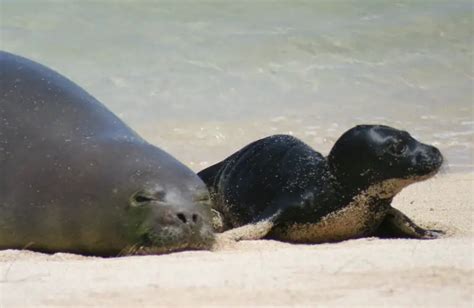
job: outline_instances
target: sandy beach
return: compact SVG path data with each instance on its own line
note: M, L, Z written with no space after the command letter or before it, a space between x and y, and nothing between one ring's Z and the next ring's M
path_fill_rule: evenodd
M472 307L474 290L473 187L474 173L464 174L445 174L406 189L395 199L394 206L406 213L423 226L447 231L445 238L434 240L415 240L367 238L331 244L307 245L295 245L267 240L241 242L231 247L226 247L218 251L190 251L158 256L135 256L115 258L100 258L61 253L50 255L27 251L9 250L0 252L0 307L79 306L118 306L122 307L159 306L203 307L208 306L316 306L345 307L349 306L428 307Z

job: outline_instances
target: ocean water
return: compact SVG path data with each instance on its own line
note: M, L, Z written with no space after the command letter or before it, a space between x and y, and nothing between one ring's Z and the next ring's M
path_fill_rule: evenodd
M473 1L320 0L308 1L92 1L0 0L0 48L30 58L53 68L82 86L149 141L165 149L196 171L224 158L251 141L276 133L291 134L300 138L325 155L341 133L355 125L365 123L380 123L407 130L419 140L439 146L447 159L449 172L474 171L473 56Z

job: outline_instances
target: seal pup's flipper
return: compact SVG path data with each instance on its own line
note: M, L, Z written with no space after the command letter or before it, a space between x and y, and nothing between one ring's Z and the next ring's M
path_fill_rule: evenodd
M216 210L211 208L212 217L211 219L212 223L213 231L216 232L220 233L226 230L226 227L225 222L223 216L220 212Z
M257 218L252 222L248 224L232 229L216 235L218 242L219 240L228 241L255 240L261 239L265 237L270 231L274 227L276 220L280 215L282 211L279 210L269 215L262 215Z
M435 239L445 234L442 230L432 230L424 229L417 225L408 217L400 211L392 207L391 207L388 212L385 218L381 224L377 232L377 235L383 237L400 237L405 238L428 239Z

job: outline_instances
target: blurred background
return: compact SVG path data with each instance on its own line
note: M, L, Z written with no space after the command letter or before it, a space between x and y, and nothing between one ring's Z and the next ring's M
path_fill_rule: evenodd
M473 1L322 0L318 1L90 1L0 0L0 48L32 59L52 68L76 82L103 103L146 139L169 152L196 171L224 158L251 141L276 133L293 134L326 155L339 135L358 123L380 123L407 130L421 141L438 146L448 159L450 172L474 171L473 56Z

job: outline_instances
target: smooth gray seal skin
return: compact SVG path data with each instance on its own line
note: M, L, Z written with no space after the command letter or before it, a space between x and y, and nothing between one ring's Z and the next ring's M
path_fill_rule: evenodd
M381 125L360 125L349 130L340 137L326 158L295 137L284 135L275 135L253 142L226 159L198 173L209 188L213 205L215 230L222 233L218 238L236 240L270 238L291 242L310 243L329 242L375 235L392 237L435 238L442 232L425 230L415 224L405 215L391 206L392 198L407 185L427 179L436 173L442 164L443 157L437 148L416 141L407 132Z
M69 252L95 255L112 256L120 254L138 254L159 253L187 249L209 249L213 243L209 198L205 185L191 170L163 151L143 140L103 105L74 83L48 68L32 61L6 52L0 53L0 249L23 248L46 252Z

